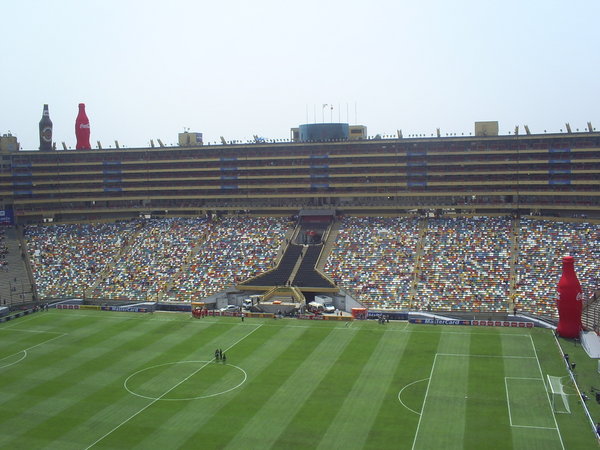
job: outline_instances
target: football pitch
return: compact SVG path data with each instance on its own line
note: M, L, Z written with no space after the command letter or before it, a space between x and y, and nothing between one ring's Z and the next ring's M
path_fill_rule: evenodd
M15 449L193 448L244 449L288 448L351 449L566 449L599 448L574 390L553 335L550 330L423 325L399 322L380 325L373 321L337 322L262 319L216 318L192 319L188 314L170 313L141 314L75 310L50 310L0 325L0 448ZM571 413L556 412L546 376L562 377ZM215 349L225 352L226 361L215 361Z

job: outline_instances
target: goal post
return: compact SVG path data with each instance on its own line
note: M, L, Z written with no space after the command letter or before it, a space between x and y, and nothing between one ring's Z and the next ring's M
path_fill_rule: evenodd
M567 395L563 390L562 377L558 377L547 375L548 382L550 393L553 411L556 413L571 413Z

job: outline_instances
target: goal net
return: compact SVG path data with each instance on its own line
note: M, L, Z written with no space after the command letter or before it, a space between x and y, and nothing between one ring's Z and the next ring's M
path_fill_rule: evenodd
M547 375L551 398L552 405L554 412L559 413L571 413L567 395L563 389L562 378L553 376Z

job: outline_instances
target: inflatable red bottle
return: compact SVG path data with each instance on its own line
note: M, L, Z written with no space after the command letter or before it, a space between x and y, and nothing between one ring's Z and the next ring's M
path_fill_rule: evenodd
M79 112L76 119L75 126L75 131L77 142L76 149L91 149L90 140L90 127L89 120L86 114L85 109L85 104L81 103L79 105Z
M571 256L564 256L562 262L562 275L558 284L558 290L559 296L558 303L559 321L557 329L557 333L562 337L569 338L578 338L582 327L581 317L582 313L582 291L580 283L575 273L574 266L574 258Z

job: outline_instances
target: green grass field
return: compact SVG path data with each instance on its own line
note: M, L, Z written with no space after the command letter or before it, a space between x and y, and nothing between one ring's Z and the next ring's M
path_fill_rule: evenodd
M549 330L412 325L402 322L379 325L373 321L353 323L255 319L216 318L192 319L188 314L158 313L151 315L109 312L52 310L0 325L0 448L14 449L161 448L232 448L409 449L596 449L597 442L576 395L569 395L571 414L553 413L545 382L547 374L564 377L568 375L552 334ZM213 361L215 348L222 348L227 356L226 364Z

